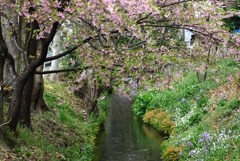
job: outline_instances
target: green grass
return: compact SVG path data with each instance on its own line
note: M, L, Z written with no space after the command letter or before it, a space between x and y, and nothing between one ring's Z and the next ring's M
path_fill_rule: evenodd
M196 73L188 73L177 82L173 83L174 89L172 90L166 89L162 91L154 90L154 92L147 91L137 96L136 100L133 106L133 110L136 115L140 113L140 117L144 116L146 112L155 109L168 112L171 119L176 125L169 139L163 142L162 146L163 156L165 159L173 157L181 161L191 160L189 161L202 160L216 161L215 160L223 161L227 160L231 161L240 159L239 151L240 143L240 129L238 124L240 120L240 101L234 92L234 86L236 89L236 84L232 83L229 84L228 77L236 75L239 71L237 64L232 61L223 61L218 64L219 71L215 73L208 72L207 80L204 82L198 83ZM218 78L220 81L216 83L215 78ZM237 75L235 80L238 78Z
M100 125L105 119L108 103L108 98L106 94L106 98L99 102L99 110L98 115L90 115L86 113L86 109L82 105L82 101L67 90L66 84L62 83L55 84L53 83L45 82L45 89L44 98L50 110L38 113L32 115L32 130L19 126L17 127L18 137L9 132L10 137L17 143L14 145L12 159L19 160L67 160L91 161L93 157L93 152L96 136Z

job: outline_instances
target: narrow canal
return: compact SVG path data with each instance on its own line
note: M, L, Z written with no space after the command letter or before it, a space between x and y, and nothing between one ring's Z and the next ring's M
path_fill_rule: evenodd
M93 161L161 161L161 151L160 146L162 139L160 135L156 131L145 125L137 118L132 114L131 106L133 102L126 98L119 96L115 94L111 96L110 102L110 106L107 118L103 130L99 133L96 145L95 157Z

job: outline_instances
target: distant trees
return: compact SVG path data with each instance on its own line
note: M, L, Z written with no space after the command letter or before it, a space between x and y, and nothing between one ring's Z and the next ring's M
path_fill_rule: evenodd
M232 17L226 18L224 19L224 23L225 22L227 27L231 30L230 31L236 30L240 28L240 16L238 15L233 15ZM232 10L236 10L236 11L238 10L239 12L240 8L240 2L239 0L235 1L228 1L230 0L224 2L227 4L225 4L225 8L227 11Z

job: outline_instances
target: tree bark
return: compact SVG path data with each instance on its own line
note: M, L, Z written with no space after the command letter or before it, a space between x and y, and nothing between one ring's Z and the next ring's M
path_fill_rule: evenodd
M23 97L22 104L21 112L20 117L20 123L25 126L29 128L31 128L31 118L30 120L31 112L30 108L31 106L31 101L30 101L32 98L32 94L34 82L34 75L32 75L28 80L25 86L24 87Z
M41 51L39 57L31 61L29 65L26 67L25 71L19 74L13 81L13 91L12 95L11 106L8 115L8 120L11 120L9 124L8 124L10 129L14 131L16 131L17 124L18 124L21 106L22 105L23 93L24 87L29 78L34 75L35 72L37 67L41 66L44 62L47 55L49 45L53 38L59 26L59 24L58 22L54 22L51 29L50 33L46 39L41 39Z
M3 69L5 60L2 54L1 47L0 45L0 125L4 122L4 118L3 111L4 113L3 108L3 89L1 87L3 83ZM3 135L4 127L0 127L0 142L3 141ZM1 26L1 22L0 24Z
M14 40L13 36L10 36L7 33L11 32L11 27L7 24L3 25L2 23L2 30L4 38L6 42L7 48L8 46L9 53L11 53L15 63L15 67L18 67L19 59L19 54L20 54L18 49L14 41ZM10 85L13 78L12 78L11 74L7 65L5 63L4 68L4 73L3 77L6 86ZM12 9L9 7L7 7L4 11L7 16L9 17L13 17L11 22L14 28L18 27L18 20L17 16L14 16L13 15ZM11 0L12 3L14 3L14 0ZM8 36L6 36L7 34Z
M43 76L41 75L35 75L34 78L34 84L32 93L31 108L31 112L38 112L42 110L46 110L47 108L46 104L43 98L44 90L44 85ZM43 65L42 65L36 70L38 71L42 71L43 69Z
M9 126L11 130L15 131L20 117L20 112L22 104L23 94L24 87L25 83L26 82L20 79L22 77L18 77L14 79L13 84L13 90L11 104L8 114L8 120L11 120L9 124L7 125Z

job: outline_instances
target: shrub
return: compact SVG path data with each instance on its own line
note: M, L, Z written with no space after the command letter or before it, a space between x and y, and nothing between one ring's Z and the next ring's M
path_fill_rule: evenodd
M136 115L140 117L144 117L143 116L145 113L149 104L153 98L157 93L157 91L155 90L150 90L142 94L139 94L136 99L136 100L132 106L135 116Z
M164 111L160 111L159 109L155 109L150 111L149 111L143 116L143 120L144 122L149 124L159 131L163 133L163 134L170 135L173 129L174 125L170 118L168 113Z
M191 117L190 115L189 122L190 126L192 126L199 123L202 119L202 114L198 113L193 114Z
M152 110L146 113L143 117L143 122L146 123L150 124L150 122L152 119L153 117L154 119L155 115L160 111L157 109L153 109L155 110Z
M196 100L197 106L198 107L200 108L205 107L207 106L208 102L209 99L207 95L205 95L202 91L199 96L198 96Z
M183 149L183 147L168 147L164 153L163 155L164 161L178 161L180 157L180 155Z
M236 99L233 99L229 104L229 108L233 110L236 109L238 109L240 106L240 100Z

